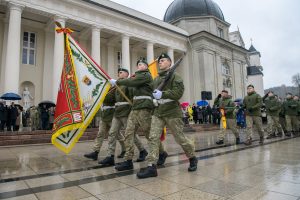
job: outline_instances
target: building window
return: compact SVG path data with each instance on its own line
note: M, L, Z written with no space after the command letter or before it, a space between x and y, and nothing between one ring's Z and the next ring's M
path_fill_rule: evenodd
M230 76L231 75L230 70L230 68L228 64L226 63L222 63L222 73L227 76Z
M219 37L224 38L224 32L222 28L217 28L217 33Z
M122 53L118 51L117 54L117 64L118 68L122 67Z
M36 51L36 34L31 32L24 32L23 36L23 40L22 57L22 64L35 65Z

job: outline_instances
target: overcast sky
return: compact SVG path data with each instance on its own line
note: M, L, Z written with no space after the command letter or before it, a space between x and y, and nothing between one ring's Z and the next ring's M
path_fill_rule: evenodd
M236 31L238 26L248 50L251 44L250 40L252 37L254 46L261 54L261 64L264 69L264 83L265 89L275 86L279 86L283 84L292 85L291 78L293 74L300 73L300 0L213 0L219 5L223 12L226 21L231 24L230 31ZM155 17L159 19L163 19L164 14L169 5L174 0L113 0L113 1Z

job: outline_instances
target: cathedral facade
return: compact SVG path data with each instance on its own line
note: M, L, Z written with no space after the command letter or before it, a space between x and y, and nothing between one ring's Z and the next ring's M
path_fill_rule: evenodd
M250 51L246 49L241 35L239 31L229 33L230 24L226 21L221 10L217 4L211 0L176 0L171 3L164 16L164 20L160 20L140 12L107 0L0 0L0 94L11 92L22 94L26 87L32 97L32 105L44 100L51 100L55 102L63 63L63 36L55 33L55 21L61 22L62 26L70 28L75 31L71 34L79 43L111 77L116 78L118 67L125 67L133 74L136 69L135 65L138 58L145 56L150 63L163 52L167 52L174 62L185 54L184 59L177 71L184 79L185 91L182 101L194 102L202 98L201 91L211 92L213 98L223 89L227 89L234 98L242 98L246 95L247 75L247 69L250 65Z

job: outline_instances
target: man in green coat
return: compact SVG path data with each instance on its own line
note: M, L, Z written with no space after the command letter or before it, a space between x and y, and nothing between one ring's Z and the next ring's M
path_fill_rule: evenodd
M152 97L153 85L152 87L153 80L151 75L148 69L148 64L145 59L141 59L137 61L137 69L138 69L132 77L127 79L117 80L111 79L110 82L113 85L132 87L133 97L133 103L128 119L127 126L125 132L125 142L126 152L124 157L125 161L117 164L115 168L116 170L121 171L133 169L133 164L132 160L134 155L134 136L137 130L137 127L141 127L144 132L146 138L149 139L149 135L152 112L154 106ZM165 152L161 142L159 144L161 153Z
M298 120L298 132L295 134L298 135L300 134L300 100L298 95L295 95L293 99L298 102L297 116Z
M243 143L246 145L250 145L252 144L252 140L253 124L255 125L259 134L260 138L259 144L263 144L264 140L264 131L263 133L261 114L262 100L261 96L255 92L254 88L255 87L251 84L247 86L247 96L244 98L243 103L244 107L246 111L246 128L247 140Z
M263 100L265 104L267 113L267 118L268 124L267 129L266 129L268 134L267 139L270 139L276 137L276 131L278 135L282 135L283 131L283 130L279 122L279 114L281 110L281 104L278 99L277 99L272 91L270 91L264 96Z
M98 155L102 146L104 140L106 136L107 136L112 124L113 115L114 115L115 108L114 103L115 105L115 97L114 93L111 89L106 96L100 109L101 109L100 114L100 118L99 129L96 137L94 141L94 146L93 144L92 152L87 154L84 154L85 157L91 159L96 160L98 159ZM121 147L125 148L124 141L119 141L121 145Z
M154 113L151 120L151 127L149 139L148 143L149 149L149 153L146 159L149 167L141 169L137 174L137 177L140 178L157 177L157 169L155 164L158 158L159 154L160 135L164 127L167 126L171 131L174 137L176 142L180 145L189 159L190 165L187 171L195 171L197 168L197 164L198 160L194 154L195 148L193 141L188 138L184 135L183 130L184 124L182 118L182 114L180 105L179 100L182 96L184 92L184 88L183 81L180 76L176 73L174 73L167 84L162 91L155 89L152 95L157 101L158 105L154 108ZM170 58L167 54L164 53L159 56L158 60L160 72L158 77L154 81L154 88L157 88L163 80L164 80L170 69L172 62Z
M131 106L129 102L125 98L116 88L114 92L116 101L115 105L115 109L114 116L112 120L112 125L109 131L108 138L108 156L104 159L99 162L103 166L111 166L115 165L114 157L115 153L116 145L116 140L122 141L126 140L121 132L121 128L126 128L129 114L131 110ZM145 149L139 138L136 133L134 136L134 142L140 152L139 159L138 157L137 162L144 161L148 153ZM128 78L129 74L128 70L124 68L118 68L118 76L119 80ZM125 86L120 86L121 91L131 100L132 98L132 93L129 87ZM125 151L122 151L118 158L123 158L125 154ZM125 147L121 149L125 150Z
M287 131L286 136L290 137L292 133L295 135L297 135L299 130L298 129L298 118L297 118L299 106L299 102L293 99L293 97L291 93L287 93L286 99L287 100L283 102L283 106L285 117L286 115L286 122L287 128L286 126Z
M218 141L215 143L218 145L224 144L224 138L226 133L226 129L228 129L232 131L236 138L236 144L240 144L240 140L239 133L236 126L237 122L236 121L235 109L235 105L233 101L232 102L232 97L229 95L227 90L222 90L221 95L220 97L220 95L215 99L214 104L215 105L220 109L223 109L225 113L227 127L225 129L222 125L221 128L221 130L218 136Z

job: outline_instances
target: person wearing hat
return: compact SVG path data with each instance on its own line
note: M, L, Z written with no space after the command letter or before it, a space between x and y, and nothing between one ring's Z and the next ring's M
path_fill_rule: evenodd
M111 88L105 97L102 105L100 109L100 119L98 132L96 138L95 138L93 147L91 153L84 154L84 157L94 160L97 160L100 151L105 137L107 136L112 124L113 115L114 115L115 108L114 103L115 105L115 97L114 93L112 89ZM121 145L121 148L125 146L123 141L119 141Z
M125 141L126 151L124 157L125 161L117 164L115 168L116 170L121 171L133 169L133 164L132 160L134 155L134 135L138 133L136 133L138 126L142 129L144 133L146 138L149 139L150 124L151 120L152 112L154 106L153 103L152 93L153 89L152 86L153 80L151 75L148 69L148 65L147 61L143 57L137 61L137 70L133 76L127 79L116 80L112 79L109 81L113 85L132 87L133 104L130 112L128 118L127 125L125 131ZM159 146L161 151L164 151L162 144L160 142Z
M120 140L125 146L124 139L125 141L124 135L120 132L122 128L126 129L129 114L131 110L131 106L121 94L117 89L114 93L115 95L115 110L114 115L112 121L112 125L109 131L108 138L108 156L104 159L98 162L103 166L111 166L115 165L115 160L114 158L116 146L116 139ZM139 158L136 160L139 162L144 161L148 153L139 139L137 133L134 136L134 143L137 147L140 152ZM129 75L129 71L125 68L118 68L118 80L126 79ZM132 93L129 87L125 86L120 86L121 91L129 98L132 99ZM123 158L125 154L125 147L124 145L122 153L117 158Z
M276 131L278 135L282 135L283 131L284 132L279 122L279 114L281 110L281 104L277 98L275 98L273 91L269 91L265 96L263 99L264 102L266 107L267 115L267 120L268 124L266 130L268 134L267 139L270 139L276 137Z
M289 137L291 136L291 134L297 135L299 130L298 129L298 117L297 119L299 105L298 101L297 101L293 99L293 95L291 93L287 93L286 99L287 100L283 102L283 106L284 112L286 119L286 127L287 131L285 135Z
M218 141L215 143L218 145L224 144L224 138L226 133L226 129L230 129L233 133L235 136L236 140L236 144L240 144L240 140L239 133L236 127L235 107L235 105L233 101L232 102L232 97L229 95L227 90L222 90L221 95L222 96L217 95L219 96L215 99L214 104L215 105L220 109L223 109L225 113L227 127L225 129L222 125L220 132L218 136Z
M247 96L244 98L243 103L244 107L246 111L246 128L247 140L243 143L246 145L250 145L252 144L252 140L253 124L255 125L258 131L260 138L259 144L263 144L264 140L264 134L262 126L261 112L262 102L262 97L254 91L254 86L251 84L247 86Z
M179 100L182 96L184 92L184 87L182 78L176 73L174 73L167 84L162 91L155 89L152 94L157 101L158 105L155 109L151 121L151 127L149 139L148 143L149 149L149 153L146 159L148 166L140 170L137 174L137 178L142 178L157 177L157 169L155 164L158 159L159 155L159 147L161 132L166 125L171 131L174 137L176 142L180 145L189 159L190 165L187 171L195 171L197 168L197 164L198 160L194 153L195 147L192 141L184 135L183 130L184 124L182 120L182 114L180 105ZM153 83L154 87L156 89L165 78L167 74L170 69L172 62L170 58L167 54L164 53L159 56L158 60L159 70L160 68L159 76L155 78Z

